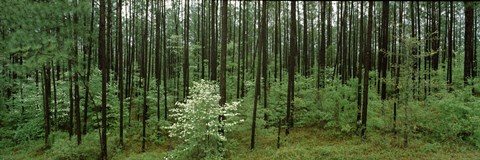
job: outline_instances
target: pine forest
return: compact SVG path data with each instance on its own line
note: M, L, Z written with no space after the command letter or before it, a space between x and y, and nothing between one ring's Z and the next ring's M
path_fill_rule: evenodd
M480 84L479 51L480 3L473 1L252 1L230 0L0 0L0 159L80 160L219 159L313 159L478 159L480 155Z

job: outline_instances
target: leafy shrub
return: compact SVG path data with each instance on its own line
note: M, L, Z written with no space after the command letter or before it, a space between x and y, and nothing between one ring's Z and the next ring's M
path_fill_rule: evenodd
M52 135L53 143L51 147L48 152L49 159L60 159L71 160L86 159L84 160L91 159L97 159L99 156L100 147L98 139L98 134L93 133L85 135L82 140L82 145L77 145L72 137L72 141L68 141L68 134L63 132L53 132ZM113 144L109 143L110 148ZM112 150L109 148L110 152Z
M229 131L238 123L244 121L235 117L239 115L236 111L240 103L238 102L228 103L223 106L219 106L218 102L220 98L217 85L206 81L202 80L199 82L194 82L191 91L191 95L184 103L180 102L176 103L177 107L170 110L174 113L170 115L174 118L173 124L167 128L170 136L180 140L180 144L168 155L167 159L185 159L194 158L217 159L221 159L225 150L223 143L227 141L227 139L223 134L219 133L219 129L223 128L225 132ZM225 121L219 121L219 115L225 116Z

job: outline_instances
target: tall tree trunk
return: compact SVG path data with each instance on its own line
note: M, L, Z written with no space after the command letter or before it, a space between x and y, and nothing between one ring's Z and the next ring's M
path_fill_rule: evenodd
M363 96L362 118L361 138L362 137L363 139L367 138L365 136L367 121L368 98L369 82L368 84L369 79L370 59L371 50L372 30L373 26L372 21L373 16L372 11L374 3L373 1L369 1L368 17L367 36L365 47L364 64L365 70L364 75Z
M73 84L73 80L72 75L67 76L69 77L69 112L68 114L69 118L68 129L69 135L69 139L70 141L74 133L74 117L73 119L74 113L74 107L75 103L74 101ZM73 63L71 59L69 59L67 60L69 73L72 73L72 63Z
M207 35L205 31L205 27L206 23L205 18L206 13L205 12L206 5L205 4L205 0L202 0L201 3L201 34L202 32L201 41L201 48L202 46L201 53L201 79L205 79L205 69L204 62L206 58L205 56L206 50L206 45L205 40L206 35Z
M473 77L474 65L473 60L475 55L474 54L474 49L473 45L474 35L473 29L474 25L474 4L475 3L467 1L469 2L464 2L465 6L465 36L464 43L465 49L464 60L464 83L465 85L469 85L469 79L471 78L475 78Z
M453 30L454 14L453 10L454 6L453 5L453 1L450 1L450 7L449 14L450 12L450 17L449 21L450 25L448 29L448 51L447 70L447 83L449 86L449 90L450 92L452 81L452 75L453 53ZM448 14L447 17L448 19Z
M277 76L278 70L277 61L278 63L277 59L279 52L279 38L280 36L278 22L279 24L280 11L280 7L279 7L281 2L275 2L275 16L274 23L275 21L274 28L275 26L274 31L274 45L273 49L274 55L274 82L278 81L277 80Z
M222 1L221 12L221 30L221 36L222 40L221 45L221 54L220 75L220 93L221 99L220 97L219 103L221 107L225 107L224 106L226 102L226 59L227 49L227 21L227 11L228 1ZM224 115L220 115L220 121L222 121L225 119ZM221 134L224 134L223 125L221 129Z
M398 36L400 46L398 52L396 52L397 60L397 62L395 66L396 70L395 89L395 95L393 115L393 121L394 119L393 126L393 130L395 134L397 133L396 129L397 125L397 104L399 100L400 97L399 92L399 86L401 63L402 57L400 53L401 53L403 44L403 2L400 2L399 17L399 21L398 19L399 27L398 25L399 31L399 38Z
M246 13L247 9L244 8L248 7L245 5L247 4L244 0L243 5L244 6L243 13L243 21L242 19L243 25L243 31L242 42L243 46L242 49L243 51L242 56L243 60L242 71L241 90L240 97L242 97L243 98L245 94L245 73L248 69L247 65L248 53L248 43L247 39L248 35L248 27L247 23L248 23L247 19L247 15Z
M217 39L216 24L216 20L215 18L217 14L216 3L215 5L216 0L211 1L212 8L211 11L212 12L211 21L212 30L211 32L212 36L211 47L210 68L209 66L211 72L210 75L210 80L215 81L217 80Z
M79 87L78 80L79 74L77 70L75 70L74 75L74 87L75 107L75 118L76 126L75 128L77 136L77 144L80 145L81 143L81 126L80 107L80 102ZM75 67L79 68L78 59L78 37L77 39L78 33L76 28L75 28L78 24L78 17L77 13L74 13L73 17L74 25L73 32L74 30L74 58L73 62ZM78 2L76 0L73 2L75 7L76 7Z
M149 0L146 1L146 5L145 14L146 14L145 19L143 41L143 46L142 50L143 54L143 69L144 67L143 73L144 77L143 86L143 102L142 127L142 152L145 152L146 134L146 130L147 110L148 109L147 102L147 97L148 83L147 83L149 78L147 74L148 72L147 64L148 60L148 17L149 9L148 11L149 4Z
M240 26L239 24L239 36L238 43L239 45L238 50L237 65L238 63L237 70L237 83L236 98L238 99L240 98L241 84L241 72L243 72L242 68L242 63L243 61L242 56L244 56L244 51L243 49L245 44L244 43L240 38L246 37L245 36L241 29L240 31ZM240 18L239 22L241 22L240 24L241 24L245 23L243 19L242 18L244 15L242 11L244 10L244 6L243 3L240 3L240 9L239 14L240 14L239 18Z
M261 73L262 59L263 59L260 55L258 58L258 62L256 74L255 87L254 103L252 124L251 133L251 144L250 149L253 149L255 145L255 137L256 125L256 121L257 107L260 95L260 85L261 77L260 79ZM260 38L258 42L260 43L259 45L260 47L264 47L265 40L266 34L264 28L263 28L266 23L265 21L266 19L266 3L264 0L262 7L261 27L261 32L259 38ZM266 52L266 48L262 51Z
M167 68L168 64L167 58L166 37L166 6L165 1L162 1L162 35L163 49L162 47L163 54L163 58L164 62L163 65L164 65L163 70L163 75L164 95L164 118L166 121L168 117L167 90L167 73L168 75Z
M119 103L120 107L119 132L119 136L120 146L123 147L123 112L124 108L123 103L123 45L122 16L122 0L118 0L117 5L117 46L118 65L119 63L118 70L118 75Z
M44 95L44 122L45 136L44 140L45 146L49 146L49 142L48 140L51 128L50 127L50 97L51 93L50 78L50 64L47 64L43 66L43 73L44 83L43 87Z
M102 72L102 124L101 145L101 154L102 160L106 160L107 158L107 138L106 134L107 130L106 118L106 107L107 99L106 94L107 72L107 67L106 63L108 60L107 61L107 56L105 52L105 2L104 0L100 0L100 10L99 31L99 54L101 58L100 61Z
M293 107L294 93L294 86L295 64L295 60L297 52L296 35L296 1L291 1L291 22L290 27L291 25L290 34L290 52L288 60L288 79L287 100L287 126L286 133L288 136L290 128L293 127L293 111L294 105Z
M88 39L89 43L88 47L87 66L86 78L85 93L84 110L83 121L84 119L83 128L83 134L86 134L88 129L87 130L88 112L89 94L89 88L90 75L91 71L90 70L92 58L93 48L93 36L89 36ZM94 11L94 5L95 0L92 0L91 7L92 8L90 20L90 32L93 33Z
M364 47L365 49L364 40L364 29L363 14L361 14L360 17L360 52L358 58L359 60L357 73L358 79L357 102L357 120L356 118L357 126L357 130L360 126L358 125L361 119L362 103L362 84L361 86L362 78L362 68L364 60L364 56L365 52ZM360 12L363 13L364 13L363 7L364 3L365 2L359 2L361 3L360 8Z
M307 11L308 13L307 5L306 1L303 1L303 63L303 73L305 77L308 77L309 75L309 68L308 70L309 65L308 62L309 62L308 57L308 44L307 39L308 35L307 30Z
M388 0L383 2L382 13L382 25L381 34L380 49L379 58L381 61L381 63L379 63L379 69L381 76L381 97L382 101L386 101L386 79L388 54L389 30L388 32L389 20L389 4ZM382 112L383 110L384 104L383 106L382 104Z
M155 14L156 12L155 19L156 17L155 38L155 56L156 54L155 71L156 82L157 92L157 121L160 122L160 99L161 91L160 93L161 75L161 58L160 49L161 51L160 44L162 39L160 37L161 32L160 31L160 27L161 23L160 18L161 18L160 14L161 10L160 5L160 1L157 1L156 5L156 9Z
M112 35L112 17L113 5L111 1L112 0L107 0L106 9L106 29L107 27L106 34L106 56L108 60L106 61L107 65L107 71L106 69L107 75L107 82L110 82L110 70L112 67L111 59L112 61L113 59Z
M183 97L184 101L187 97L189 92L189 48L189 21L190 23L189 14L189 0L186 0L185 7L185 17L184 21L185 25L184 38L184 45L183 70L183 84L184 82L183 88L184 86L183 93Z
M268 87L268 40L268 36L267 15L268 17L267 8L266 10L267 6L268 3L269 2L265 1L261 4L263 4L262 10L261 25L261 33L260 38L262 42L262 48L263 56L262 60L263 66L263 74L262 72L263 78L263 86L264 92L263 96L264 100L264 109L267 110L268 106L267 99L268 101L268 93L267 95ZM267 123L268 121L268 115L266 111L264 115L264 119Z

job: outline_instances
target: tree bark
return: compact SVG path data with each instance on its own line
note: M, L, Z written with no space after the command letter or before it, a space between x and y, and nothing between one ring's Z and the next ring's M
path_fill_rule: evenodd
M99 31L99 54L101 58L100 61L102 72L102 124L101 145L101 156L103 160L107 160L107 138L106 134L107 130L106 121L107 120L106 113L106 107L107 99L106 95L107 71L107 67L106 63L108 60L107 61L107 56L105 52L105 2L104 0L100 0L100 10Z
M149 4L149 0L146 1L146 5L145 14L146 14L145 19L143 41L143 49L142 47L143 53L143 69L144 67L143 73L144 77L143 86L143 102L142 127L142 152L145 152L146 134L146 130L147 110L148 109L147 102L147 97L148 83L147 83L149 78L147 74L148 72L147 64L148 60L148 15L149 11L148 10Z
M287 100L287 127L286 132L287 136L289 134L289 130L293 127L293 114L292 114L294 106L293 107L294 93L294 86L295 64L295 60L297 52L296 27L296 1L291 1L291 22L290 27L291 25L290 34L290 52L288 60L288 79Z
M119 136L120 146L123 147L123 112L124 108L123 103L123 45L122 16L122 0L118 0L117 5L117 46L118 65L119 63L118 70L118 75L119 103L120 110L119 127Z
M183 99L185 100L187 97L189 93L189 21L190 23L189 14L189 0L186 0L185 7L185 17L184 21L185 25L184 38L184 48L183 67L183 91Z
M372 20L373 16L372 11L374 3L373 1L369 1L368 17L367 36L365 47L364 64L365 70L364 74L363 95L362 119L361 137L364 139L366 138L365 134L367 125L368 97L369 83L369 79L370 59L371 49L372 29L372 25L373 27Z
M474 34L473 30L474 24L474 3L469 1L465 1L467 2L464 2L465 6L465 35L464 44L465 48L464 61L464 83L465 85L469 85L469 78L473 78L474 64L473 60L474 60L474 49L473 45L474 43Z

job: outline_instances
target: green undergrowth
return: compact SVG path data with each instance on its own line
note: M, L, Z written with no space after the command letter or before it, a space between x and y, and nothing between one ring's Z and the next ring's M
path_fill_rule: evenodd
M226 159L320 159L318 158L327 159L475 159L480 155L480 151L471 145L459 142L431 142L427 139L423 138L414 138L410 139L408 147L403 147L403 138L401 134L395 135L391 133L371 133L365 141L357 136L353 135L338 134L338 131L334 129L325 129L319 126L309 126L300 128L294 128L288 136L285 136L284 128L281 131L280 149L276 147L277 141L277 129L273 128L267 129L259 129L257 136L257 144L254 150L250 150L250 131L246 129L241 131L236 131L226 135L232 139L226 146L227 148ZM57 138L53 144L48 148L43 147L43 141L39 140L9 148L0 151L0 159L97 159L99 152L98 139L93 137L99 135L86 136L82 145L78 146L74 143L76 139L72 138L72 142L68 141L68 135L62 134L56 134ZM110 159L118 160L123 159L136 160L163 159L175 144L169 139L164 144L147 143L147 149L144 153L140 151L141 143L127 138L126 145L122 152L116 145L114 137L109 140L109 155Z

